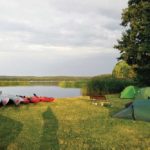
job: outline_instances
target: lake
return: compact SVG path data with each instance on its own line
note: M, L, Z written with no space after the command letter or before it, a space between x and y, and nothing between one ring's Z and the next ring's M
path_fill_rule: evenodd
M4 87L0 87L0 91L4 92L2 93L17 95L19 95L32 96L34 92L35 93L39 96L43 96L59 98L70 97L74 97L79 96L81 95L81 91L80 88L64 88L57 86L2 86Z

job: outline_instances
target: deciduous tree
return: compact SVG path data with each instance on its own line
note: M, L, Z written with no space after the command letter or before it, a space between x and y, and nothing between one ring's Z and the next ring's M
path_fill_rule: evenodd
M128 64L134 67L136 72L137 72L137 78L139 82L140 83L144 85L150 85L150 0L129 0L128 4L128 8L124 9L122 15L122 21L121 25L125 27L125 31L122 35L122 38L119 40L117 45L114 47L120 51L120 57L117 59L126 61Z

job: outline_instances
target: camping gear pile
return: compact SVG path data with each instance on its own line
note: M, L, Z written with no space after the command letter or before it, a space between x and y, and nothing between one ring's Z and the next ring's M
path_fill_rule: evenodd
M131 119L136 120L150 121L150 87L140 88L139 88L132 86L128 86L130 87L126 87L121 93L121 98L124 99L133 99L133 102L128 103L125 108L116 114L115 113L114 117L123 118Z
M2 104L4 106L11 102L12 102L16 105L18 105L22 103L25 104L33 103L44 102L53 102L55 99L52 97L47 97L37 96L36 94L32 94L34 95L30 97L25 96L15 95L2 94L2 91L0 94L0 104Z

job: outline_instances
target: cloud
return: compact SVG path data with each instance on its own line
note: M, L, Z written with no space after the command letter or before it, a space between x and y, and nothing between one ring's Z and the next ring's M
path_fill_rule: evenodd
M48 59L54 66L58 66L58 61L62 62L60 65L69 61L74 60L78 58L81 65L83 63L82 59L91 58L95 63L95 65L98 64L98 56L102 59L101 64L104 59L100 57L103 55L114 56L119 53L112 48L116 41L121 35L122 28L119 25L121 21L121 10L127 6L127 0L122 1L122 0L115 1L107 0L103 1L97 0L88 0L84 1L78 0L43 0L45 1L37 0L1 0L0 3L0 55L7 55L6 60L11 59L12 54L16 60L20 61L19 57L23 59L25 55L30 63L35 57L41 61L35 61L35 63L39 65L47 66L43 72L47 73L48 66L52 66L48 63ZM24 60L19 66L21 67L21 64L26 68L30 66L25 63L23 64ZM32 69L27 69L26 74L33 73ZM91 62L85 61L84 65L88 64L89 65L94 64ZM115 60L113 59L108 63L114 64ZM12 64L16 65L17 62L13 61L12 60ZM4 63L5 61L0 60L1 63ZM111 67L108 67L110 71L111 73ZM54 68L53 72L54 71L58 72ZM30 53L31 57L28 57ZM8 65L8 61L6 61ZM86 74L86 72L82 74Z

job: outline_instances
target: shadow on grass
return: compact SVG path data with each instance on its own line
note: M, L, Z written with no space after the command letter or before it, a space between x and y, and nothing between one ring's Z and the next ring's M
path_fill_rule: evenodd
M19 122L15 120L8 118L4 116L0 115L0 150L6 150L9 144L11 144L19 134L21 132L22 128L23 125Z
M59 150L59 142L57 137L58 123L57 119L50 108L48 107L46 111L43 114L44 125L43 128L43 133L41 139L41 141L40 150Z

